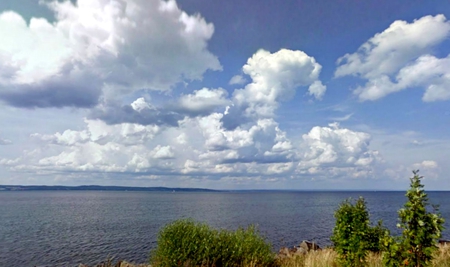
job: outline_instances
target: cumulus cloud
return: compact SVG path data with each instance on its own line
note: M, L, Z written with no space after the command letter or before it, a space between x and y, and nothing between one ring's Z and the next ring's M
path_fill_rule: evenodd
M310 85L308 89L308 91L309 95L313 95L317 100L322 100L323 97L326 91L326 86L323 85L321 81L316 81Z
M181 112L196 116L197 115L208 115L212 113L218 108L224 108L231 103L229 99L227 99L228 93L227 91L221 88L217 89L213 89L203 88L204 89L197 90L190 94L183 95L178 99L177 108Z
M384 171L386 175L393 179L398 180L404 180L411 176L411 170L420 170L419 175L424 175L428 179L437 179L439 176L440 170L439 166L437 162L432 160L422 160L424 161L413 163L414 164L399 165L395 167L388 168Z
M160 166L159 159L165 159L173 156L173 152L170 147L155 146L153 150L146 146L152 140L161 132L161 128L157 126L145 126L134 124L109 125L99 120L85 120L86 125L86 129L79 131L71 130L67 130L62 133L56 133L51 135L33 134L31 137L42 142L44 149L38 149L25 155L21 161L17 163L14 169L18 170L23 169L60 171L84 171L125 172L127 171L134 172L142 170L146 170L151 167L158 169Z
M61 133L49 134L34 133L31 137L40 145L35 149L24 153L20 158L8 160L4 159L2 164L12 170L59 173L75 173L79 175L88 175L93 172L100 172L108 174L123 173L134 176L144 177L158 175L168 175L184 177L205 177L205 179L219 179L229 177L252 177L261 181L288 176L298 179L308 176L333 178L337 176L358 177L366 177L373 173L373 167L379 159L377 152L369 149L370 136L366 133L350 131L335 124L328 127L314 127L300 139L293 140L282 130L274 119L266 118L245 124L231 130L225 128L222 121L223 113L213 113L202 117L186 117L179 122L179 127L165 127L153 125L146 126L130 123L109 125L100 120L85 120L86 128L79 130L67 130ZM136 102L134 108L147 107L141 102Z
M304 151L301 155L301 159L298 165L298 172L309 174L328 173L337 174L341 172L355 176L366 176L372 172L372 165L381 159L377 151L369 149L371 136L363 132L357 132L344 128L340 128L338 123L333 123L326 127L314 126L309 133L302 136L303 142L302 146Z
M417 170L418 169L436 169L438 166L437 162L430 160L425 160L419 163L416 163L412 165L413 169Z
M175 154L171 146L163 146L157 145L153 151L154 153L153 158L158 159L171 159L175 157Z
M338 60L339 65L335 73L336 78L348 75L356 75L368 81L365 85L357 88L354 92L362 101L379 99L389 94L412 87L421 87L426 90L423 97L423 101L449 100L450 96L448 85L450 74L448 70L448 57L440 59L429 54L434 50L431 50L450 36L450 22L442 15L423 17L410 23L403 21L394 21L387 30L377 34L361 46L356 53L345 55Z
M41 18L31 18L29 26L20 15L12 11L0 13L0 34L3 38L0 44L0 99L11 105L22 107L60 107L64 106L91 107L96 105L102 93L107 96L127 93L142 89L159 90L168 90L175 84L184 80L198 80L206 70L221 70L218 59L207 50L207 43L214 31L214 26L198 15L190 15L179 9L174 0L166 1L159 0L143 1L139 0L125 1L78 0L76 6L69 1L61 2L54 1L46 5L55 13L56 21L52 24Z
M241 85L246 83L248 81L241 75L236 75L232 77L229 82L230 85Z
M425 55L420 57L409 65L401 69L398 73L395 78L392 79L387 76L381 76L375 79L371 79L364 87L357 88L354 92L358 95L361 100L375 100L383 97L391 93L414 87L420 87L425 88L425 92L422 98L422 100L426 102L441 101L450 99L450 73L449 69L450 65L450 56L440 59L430 55Z
M8 139L5 139L0 137L0 145L8 145L12 144L12 141Z
M31 137L38 145L37 149L25 152L22 157L12 160L8 167L14 170L90 173L94 172L111 173L125 173L142 177L164 175L218 179L230 177L277 181L279 177L290 176L298 179L306 175L326 175L333 177L350 173L355 177L367 177L378 159L378 153L369 149L370 136L365 133L351 131L334 124L329 127L315 127L303 136L289 137L276 120L275 112L281 102L290 100L301 87L311 96L320 101L327 90L319 79L321 65L304 52L283 49L274 53L261 50L249 58L242 71L252 79L243 89L235 90L231 97L225 89L202 88L173 98L166 102L156 101L149 96L133 98L129 97L116 101L103 99L91 112L85 122L85 128L76 130L70 129L52 134L33 133ZM162 9L174 7L168 1ZM194 24L200 17L192 17ZM66 2L69 12L73 7Z
M321 65L312 57L301 51L294 51L286 49L282 49L277 52L273 53L263 50L257 51L247 62L243 67L243 72L251 77L252 82L248 84L242 89L235 90L232 98L233 104L229 109L224 119L225 127L231 129L250 120L258 118L271 118L278 107L280 101L286 101L292 98L299 87L311 85L310 91L318 100L322 97L325 91L325 86L318 80L321 69Z
M162 103L158 106L152 105L150 97L141 97L137 99L130 104L122 105L116 102L109 101L101 104L91 110L90 117L94 119L100 119L110 124L131 123L135 123L143 125L161 125L176 127L179 125L179 121L186 117L207 116L219 109L225 110L226 106L232 103L227 97L228 93L223 89L213 89L203 88L190 94L184 94L170 102Z
M134 123L132 124L148 125L171 126L175 127L178 126L178 121L184 118L182 114L164 107L155 107L144 98L142 97L127 105L122 105L112 101L100 104L95 109L91 110L90 118L95 119L99 119L109 124Z

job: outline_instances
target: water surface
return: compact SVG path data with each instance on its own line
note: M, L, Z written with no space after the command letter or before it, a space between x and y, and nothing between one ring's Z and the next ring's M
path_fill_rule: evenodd
M323 246L330 245L330 237L334 223L333 212L343 200L349 197L365 196L373 223L380 219L396 234L397 211L405 202L405 192L232 192L196 193L75 191L29 191L27 192L0 192L0 266L76 266L80 263L92 264L100 262L110 256L136 262L147 262L150 249L155 248L158 230L164 225L179 218L193 218L219 228L234 229L251 224L257 224L260 230L277 250L280 246L293 246L304 240L313 240ZM429 192L430 201L435 204L440 204L443 217L447 220L446 225L449 229L450 211L450 192ZM444 238L450 239L449 231L445 230Z

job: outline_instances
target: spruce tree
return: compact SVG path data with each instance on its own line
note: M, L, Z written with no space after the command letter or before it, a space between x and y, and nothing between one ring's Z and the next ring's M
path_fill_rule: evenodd
M411 181L410 188L406 194L408 201L403 208L399 210L399 218L400 222L397 226L403 229L402 234L397 244L391 243L391 251L384 255L397 258L395 259L385 259L385 263L390 262L397 262L401 265L419 267L426 266L431 263L433 251L437 249L437 242L441 235L443 228L444 220L439 213L437 206L432 206L433 210L432 213L429 209L429 202L428 197L423 188L424 186L421 182L422 176L418 176L418 170L413 172L414 176L409 180ZM391 264L395 266L396 264Z

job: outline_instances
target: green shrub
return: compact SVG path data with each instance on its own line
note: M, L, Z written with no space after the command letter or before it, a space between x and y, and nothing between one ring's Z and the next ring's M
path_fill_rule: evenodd
M423 177L418 175L418 171L413 171L414 176L409 180L411 181L410 188L406 194L408 201L403 208L398 211L400 223L396 226L403 229L401 237L395 239L397 240L385 238L386 252L383 257L386 266L413 266L417 267L426 266L432 261L433 253L437 248L437 241L441 236L444 220L438 212L437 206L433 206L433 213L428 210L429 203L427 195L424 190L421 181Z
M175 266L240 266L248 265L255 266L270 266L274 265L274 255L269 244L259 235L255 227L251 226L245 230L241 228L233 232L231 231L213 229L205 224L195 222L191 220L178 220L166 226L160 231L157 242L157 248L152 252L150 260L152 266L170 267Z
M360 197L353 205L350 199L344 201L335 213L336 223L331 240L334 244L335 250L338 254L338 261L344 266L354 267L353 266L366 266L366 254L370 251L376 252L380 250L380 239L384 234L385 230L382 226L380 221L376 227L370 227L369 215L364 198Z

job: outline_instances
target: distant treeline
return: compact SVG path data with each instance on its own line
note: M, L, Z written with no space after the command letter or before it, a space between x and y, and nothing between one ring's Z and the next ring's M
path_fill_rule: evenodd
M0 185L0 191L63 191L87 191L85 190L94 191L148 191L177 192L218 192L218 190L207 189L199 188L180 188L158 187L138 187L116 186L105 186L93 185L71 186L51 186L35 185L31 186L15 185Z

